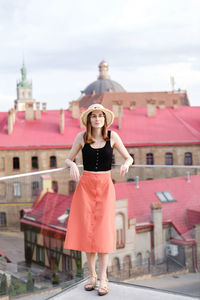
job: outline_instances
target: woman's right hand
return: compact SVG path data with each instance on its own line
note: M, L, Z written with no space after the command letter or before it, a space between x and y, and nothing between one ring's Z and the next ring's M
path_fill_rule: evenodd
M76 164L74 163L72 163L70 167L70 177L74 180L78 182L80 177L80 173L78 168Z

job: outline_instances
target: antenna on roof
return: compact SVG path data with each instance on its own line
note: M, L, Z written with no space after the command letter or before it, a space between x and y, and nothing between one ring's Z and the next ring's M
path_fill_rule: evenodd
M171 76L170 79L171 87L173 93L175 90L175 80L174 76Z
M138 188L139 188L139 176L136 176L136 180L135 187Z

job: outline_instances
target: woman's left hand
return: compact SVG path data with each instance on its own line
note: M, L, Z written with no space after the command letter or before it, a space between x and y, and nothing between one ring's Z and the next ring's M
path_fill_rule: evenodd
M127 173L129 169L129 165L128 167L126 164L122 164L124 165L121 165L120 171L120 175L122 176L126 175L124 174Z

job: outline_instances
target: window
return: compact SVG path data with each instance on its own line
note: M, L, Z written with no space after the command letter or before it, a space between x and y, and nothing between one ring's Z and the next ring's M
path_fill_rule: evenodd
M115 156L116 155L112 154L112 165L116 164L115 163Z
M4 170L5 166L5 161L3 157L0 157L0 170Z
M51 156L50 159L50 168L56 168L57 166L56 156Z
M152 153L148 153L147 155L146 153L146 164L149 165L153 165L154 163L153 154Z
M185 154L184 161L184 165L192 165L192 153L190 152L186 152Z
M19 157L14 157L13 160L13 169L18 170L16 169L20 169L20 162Z
M32 159L32 169L38 169L38 157L37 156L33 156Z
M6 217L6 213L4 212L0 212L0 226L2 226L2 227L7 225Z
M136 265L138 266L142 266L142 253L138 253L136 257Z
M134 178L131 178L127 179L127 182L133 182L134 180Z
M56 181L52 181L52 188L55 194L56 193L58 192L58 182Z
M20 197L21 195L21 186L19 182L16 182L12 185L14 185L14 193L13 193L15 197Z
M132 158L133 158L133 162L132 164L133 166L135 162L134 155L134 154L129 153Z
M38 181L34 181L33 183L32 181L32 196L37 196L39 192L39 182Z
M173 154L171 153L166 153L165 156L165 164L168 165L173 165Z
M69 183L69 194L73 193L75 190L76 186L76 182L74 180L70 180Z
M116 239L117 237L116 244L117 242L116 247L119 248L124 248L125 246L125 240L124 223L124 216L121 214L117 214L116 217Z
M170 192L166 191L162 191L164 192L156 192L156 194L159 199L162 203L174 202L176 201L173 197Z
M37 262L40 264L44 264L45 262L44 248L40 246L37 245L36 255L37 257Z

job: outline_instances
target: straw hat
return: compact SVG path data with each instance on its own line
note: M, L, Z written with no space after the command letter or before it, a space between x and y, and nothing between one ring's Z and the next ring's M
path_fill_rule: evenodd
M107 126L109 127L113 122L114 118L114 113L110 110L103 107L103 105L99 104L93 104L89 106L87 110L82 113L80 118L82 123L86 128L87 124L87 117L89 113L96 110L100 110L105 113L107 122Z

